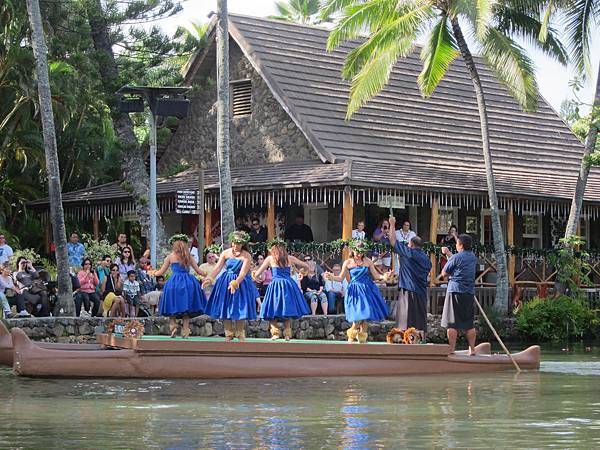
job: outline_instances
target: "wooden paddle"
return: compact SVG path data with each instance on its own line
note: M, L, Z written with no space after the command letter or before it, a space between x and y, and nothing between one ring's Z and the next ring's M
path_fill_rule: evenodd
M478 300L476 296L474 296L475 303L476 303L481 313L494 335L509 358L518 373L520 373L521 369L509 351L506 347L493 326L487 316L484 310Z

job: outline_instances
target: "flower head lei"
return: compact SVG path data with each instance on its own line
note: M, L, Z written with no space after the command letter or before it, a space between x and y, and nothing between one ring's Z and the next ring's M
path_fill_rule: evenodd
M362 254L367 253L370 249L368 243L362 240L351 240L348 245L350 249L356 253L360 253Z
M231 233L230 233L228 237L229 242L233 244L243 244L241 245L248 243L250 240L250 236L247 232L243 231L235 231Z
M170 237L168 242L171 246L174 242L178 241L181 241L187 243L188 243L188 237L186 234L180 233L181 234L176 234Z
M270 250L274 246L283 247L281 248L286 248L287 245L285 241L279 238L274 238L267 242L267 249Z

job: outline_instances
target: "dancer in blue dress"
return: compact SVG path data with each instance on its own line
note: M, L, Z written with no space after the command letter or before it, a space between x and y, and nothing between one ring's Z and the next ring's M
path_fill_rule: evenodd
M271 282L268 286L263 300L259 317L269 321L272 340L280 339L282 333L277 323L278 319L284 321L283 337L287 340L292 338L291 319L310 314L310 310L302 293L296 282L291 276L292 266L301 267L308 270L308 264L293 256L287 254L285 241L278 239L273 239L268 244L270 254L259 268L251 274L254 280L259 280L262 274L268 267L272 268L273 277Z
M207 275L198 266L189 251L187 234L177 234L168 239L172 246L172 251L165 259L161 268L156 271L149 271L149 275L156 277L163 275L170 266L172 269L172 273L165 285L159 304L159 315L170 317L170 325L171 337L175 337L178 330L176 318L181 317L183 324L181 335L184 339L190 336L189 320L191 316L202 314L206 306L206 300L199 281L190 274L190 267L201 276Z
M376 321L384 320L388 314L388 308L378 287L374 284L373 279L384 280L387 276L379 274L371 260L365 256L369 246L363 241L353 240L349 245L351 252L350 257L344 262L339 276L335 276L329 272L324 274L324 278L341 282L349 274L351 278L344 297L345 312L347 320L352 323L352 327L347 330L348 341L353 343L356 339L360 343L366 343L368 336L368 327L367 320Z
M217 264L213 271L205 280L201 286L205 287L215 282L215 285L208 300L206 311L208 315L215 319L223 320L225 331L225 341L230 342L236 336L240 342L245 341L245 320L256 320L256 300L260 295L249 273L252 259L247 247L250 238L249 234L243 231L235 231L228 236L232 247L222 252ZM214 281L224 267L226 271Z

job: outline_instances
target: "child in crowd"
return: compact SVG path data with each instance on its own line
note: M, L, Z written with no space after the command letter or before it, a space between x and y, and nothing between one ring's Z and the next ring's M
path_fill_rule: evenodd
M140 294L141 290L139 282L136 279L136 270L129 270L127 273L127 279L123 283L123 293L127 304L129 308L129 317L137 317L138 315L140 299Z

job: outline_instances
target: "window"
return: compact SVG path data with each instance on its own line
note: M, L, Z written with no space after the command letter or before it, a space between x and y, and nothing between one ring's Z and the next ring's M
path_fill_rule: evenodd
M240 81L231 82L232 114L233 118L241 117L251 115L252 111L252 85L250 80L244 80Z
M458 209L449 207L440 207L439 212L439 218L437 230L437 235L446 235L451 225L457 225L458 219Z
M481 234L480 236L481 244L493 244L493 236L491 216L489 209L482 209L481 214L481 219L480 224ZM506 242L506 216L504 211L499 211L502 230L503 235Z
M523 224L522 228L523 238L523 246L527 248L542 248L542 223L540 214L530 213L524 213L523 218Z

